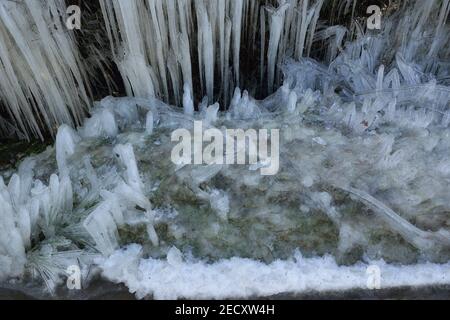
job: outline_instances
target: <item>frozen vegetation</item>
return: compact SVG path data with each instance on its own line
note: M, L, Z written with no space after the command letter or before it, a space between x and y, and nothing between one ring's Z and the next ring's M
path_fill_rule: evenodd
M450 10L450 0L408 1L392 12L386 11L382 31L370 31L356 21L349 26L328 26L318 18L325 1L256 1L194 0L166 1L100 0L115 61L126 84L127 98L108 97L94 104L90 115L78 129L60 125L53 148L23 161L16 170L3 171L0 177L0 280L43 281L50 291L63 281L68 265L80 265L85 286L95 275L126 284L138 297L173 298L214 298L260 296L310 290L338 290L365 287L367 265L376 264L382 268L384 286L450 284L450 126L450 66L449 26L445 24ZM170 160L172 150L171 133L178 128L192 129L195 120L202 120L212 128L280 129L280 172L274 176L262 176L255 166L235 165L176 166ZM239 61L242 38L255 42L256 57L263 56L253 82L271 94L259 101L238 85L242 80ZM37 90L41 80L24 76L8 93L21 94L24 83ZM9 24L5 3L0 2L0 33ZM63 110L74 97L63 96L65 102L52 101L47 110ZM315 46L326 51L322 62L308 57ZM336 1L335 12L351 10L353 1ZM74 84L57 83L54 91L69 94ZM0 91L10 104L16 98L2 93L4 82L0 82ZM206 97L197 108L195 94ZM44 60L65 65L59 58ZM22 108L11 104L11 110L24 112ZM0 60L5 57L0 43ZM0 72L1 77L15 74ZM9 50L18 50L11 43Z

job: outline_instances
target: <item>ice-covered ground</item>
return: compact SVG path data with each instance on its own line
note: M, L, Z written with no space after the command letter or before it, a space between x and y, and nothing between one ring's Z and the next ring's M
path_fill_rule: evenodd
M1 199L4 212L2 239L2 277L21 276L25 270L40 274L51 288L69 265L80 264L87 277L98 271L111 280L124 282L141 297L148 293L160 297L222 297L277 294L283 291L300 292L311 289L322 290L361 288L367 283L366 269L370 261L382 259L397 265L382 264L382 284L388 286L448 283L448 264L426 264L448 262L448 181L450 173L445 155L449 153L448 130L441 117L381 102L383 97L368 99L360 109L335 94L332 98L297 85L307 83L299 69L312 67L311 61L289 64L285 85L265 101L256 101L237 89L230 112L218 115L215 106L190 116L155 99L107 98L100 102L84 126L75 131L64 125L58 132L55 147L22 163L17 174L4 174L8 185L1 183ZM192 128L194 119L203 119L218 128L280 128L280 172L274 176L262 176L260 171L246 165L177 166L169 160L174 143L170 141L172 131L177 128ZM182 263L173 246L192 258ZM135 243L134 249L142 252L124 253L120 248ZM297 96L295 105L288 103L293 95ZM226 289L214 291L221 282Z

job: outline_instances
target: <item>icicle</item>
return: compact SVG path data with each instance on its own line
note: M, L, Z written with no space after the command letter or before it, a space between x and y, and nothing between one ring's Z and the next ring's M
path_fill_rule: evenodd
M111 255L118 247L118 235L117 226L110 212L110 204L105 201L100 204L85 220L83 223L84 228L85 228L94 241L97 250L105 256Z
M120 198L122 202L126 203L132 207L137 206L151 213L151 204L148 198L143 195L141 191L137 190L128 184L123 182L115 188L114 193ZM149 221L152 222L154 221Z
M183 79L184 83L188 85L192 93L193 88L192 77L192 66L190 52L189 44L189 40L186 34L185 35L184 33L179 35L180 50L177 54L177 58L181 66L183 77Z
M444 35L445 31L443 30L446 22L445 22L449 15L450 11L450 0L444 0L442 3L441 11L440 12L437 26L433 42L428 53L427 58L430 59L434 56L436 55L436 54L445 43L443 40L445 36Z
M277 9L272 8L268 9L271 13L270 36L269 42L268 57L268 92L271 93L273 92L277 54L282 31L284 20L285 12L288 8L289 5L285 3Z
M83 159L84 166L86 170L86 175L90 183L91 187L91 192L96 193L98 193L97 192L99 188L99 182L98 177L93 167L91 162L91 158L89 156L85 156Z
M399 90L401 86L400 77L397 69L395 68L388 73L384 79L384 83L383 87L386 88L392 88L397 95Z
M308 6L309 0L303 0L302 5L301 16L299 16L298 21L296 39L296 43L295 56L298 61L302 56L303 56L306 38L307 30L313 15L313 10L308 15Z
M153 112L151 111L149 111L146 116L146 132L148 135L152 135L153 134L154 126L154 119Z
M181 34L186 35L190 34L189 33L188 11L186 9L187 4L186 0L177 0L176 3L177 3L178 11L178 15ZM187 54L186 52L183 54Z
M177 59L175 53L171 50L169 54L169 56L167 64L169 72L170 77L172 82L172 87L174 91L175 103L175 105L179 106L180 104L180 83L178 66Z
M198 14L199 14L198 19L202 21L200 22L202 31L202 50L201 54L203 55L202 62L204 66L204 73L206 85L206 92L211 103L213 101L214 91L214 53L213 46L214 48L212 33L211 25L207 17L206 10L200 1L196 1L199 7Z
M192 99L192 95L190 90L190 86L187 84L184 85L183 103L184 113L187 115L191 115L191 117L194 113L194 104Z
M314 40L314 34L316 30L317 24L318 18L319 20L320 13L324 0L318 0L313 10L314 10L314 14L312 20L308 39L307 56L310 56L313 42Z
M294 113L296 109L298 99L297 95L295 91L292 91L289 95L287 107L288 112L290 113Z
M35 165L35 161L31 159L25 159L20 165L18 174L13 174L9 182L8 187L9 194L12 205L17 209L22 205L23 205L27 202L31 188L33 180L33 169Z
M225 42L226 32L225 23L226 25L225 8L226 8L225 3L226 0L218 0L217 4L218 14L218 21L219 43L219 51L221 80L223 84L225 80L225 70L229 66L225 64Z
M401 73L407 84L411 85L415 85L421 83L421 81L419 73L410 65L406 62L403 56L399 53L396 55L396 59L397 65Z
M75 152L75 148L80 139L73 129L72 129L66 125L64 125L59 128L56 138L56 157L59 171L61 176L65 176L69 174L69 169L67 165L67 158L71 156Z
M240 104L241 98L242 97L240 88L236 87L234 92L233 97L231 101L230 108L230 112L233 112L238 106Z
M360 190L348 187L349 188L339 188L357 197L367 204L394 230L401 234L405 240L412 244L417 248L426 251L431 249L436 245L441 245L445 247L450 247L450 238L449 238L437 233L426 232L419 229L411 224L385 205L368 194Z
M266 32L266 23L265 12L265 8L261 8L260 11L260 24L261 28L260 33L261 37L260 42L261 40L260 57L260 84L261 88L263 87L263 83L265 71L265 60Z
M135 190L142 193L143 188L143 184L139 174L136 159L134 154L133 147L129 144L126 145L117 145L114 149L115 154L120 160L126 169L126 180L129 185Z
M40 224L42 231L48 239L56 235L58 229L62 227L64 219L72 212L73 204L73 194L72 185L69 177L65 176L60 179L56 174L51 174L48 188L39 181L35 182L34 188L30 191L34 199L39 202L39 210L42 220Z
M225 70L224 91L224 95L225 105L227 105L229 100L230 94L230 68L228 67L230 59L231 36L232 30L232 25L231 21L227 18L226 21L225 30L225 67L224 65Z
M170 37L171 49L175 52L179 52L178 39L178 32L176 16L175 0L168 0L166 1L167 7L168 22Z
M122 226L126 223L125 222L124 216L122 210L122 206L117 195L111 192L104 190L102 190L100 194L103 199L107 202L110 203L110 212L117 226Z
M166 66L164 58L164 53L167 52L167 46L168 38L165 29L164 19L160 8L161 4L161 1L148 1L148 6L149 4L155 35L154 33L155 38L154 41L156 45L156 53L158 70L158 74L161 80L159 85L162 87L163 95L167 101L168 97L168 87L166 71Z
M385 69L384 65L381 65L379 68L377 76L377 83L376 90L379 92L383 90L384 72Z
M212 125L216 122L218 118L218 114L220 107L221 106L217 103L215 103L215 104L208 107L206 111L205 118L205 123L208 125Z
M199 112L204 115L204 113L205 115L208 107L209 101L209 100L207 96L205 96L199 104L198 107Z
M243 4L243 0L234 0L232 5L233 11L231 16L232 22L233 49L233 57L234 71L236 86L240 86L240 56L241 36L242 30L241 26L242 24Z
M0 263L0 279L5 280L6 277L11 276L21 276L24 270L24 266L26 261L25 250L25 246L20 232L17 228L13 209L9 202L4 199L0 192L0 205L2 209L2 220L0 224Z

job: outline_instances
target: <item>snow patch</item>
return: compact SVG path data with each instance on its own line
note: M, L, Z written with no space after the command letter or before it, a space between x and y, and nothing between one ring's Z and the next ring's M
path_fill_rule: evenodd
M278 261L268 264L253 260L240 258L233 258L210 264L200 261L189 260L181 261L180 252L175 248L171 249L167 260L142 258L142 247L138 245L132 245L122 250L118 250L101 264L104 278L117 283L124 283L139 299L152 295L156 299L214 299L266 297L284 293L294 293L337 291L355 289L367 289L369 276L366 272L370 266L378 266L381 271L381 288L388 288L406 286L439 285L450 284L450 263L440 265L431 263L426 263L407 266L390 265L382 261L374 261L370 263L359 263L353 266L338 266L333 257L329 256L313 258L304 258L298 251L290 260Z

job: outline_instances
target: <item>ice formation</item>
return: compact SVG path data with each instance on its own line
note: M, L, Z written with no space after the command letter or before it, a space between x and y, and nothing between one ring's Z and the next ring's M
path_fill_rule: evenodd
M233 86L239 87L241 82L241 51L242 43L250 43L249 52L257 52L261 48L261 78L264 78L264 66L268 65L268 88L271 93L275 84L279 83L281 70L277 67L290 49L295 50L297 58L308 55L311 50L318 17L323 1L293 0L274 1L270 0L183 0L177 1L101 0L102 10L108 30L108 34L115 56L115 60L125 80L128 95L144 98L157 95L167 102L177 103L183 93L182 82L193 90L193 79L200 79L201 91L195 90L197 95L206 95L211 104L215 98L220 98L226 105L231 97ZM255 32L261 28L263 37L260 46L256 45ZM194 70L191 63L198 59L198 70ZM270 34L265 37L266 23ZM266 39L268 43L267 57L265 53ZM280 6L276 10L272 5ZM303 10L298 13L299 6Z
M63 20L53 18L61 16L66 10L65 2L61 0L49 0L42 2L28 0L24 1L0 1L0 102L7 107L6 111L13 122L6 126L6 121L0 117L0 126L4 122L5 131L27 138L34 137L42 138L45 130L52 132L62 123L73 125L80 124L84 116L84 111L90 107L91 103L90 82L85 66L73 37L67 30Z
M291 259L266 264L253 260L238 258L223 260L210 264L185 258L176 248L169 251L167 260L147 259L142 259L142 248L137 245L132 245L117 252L101 264L106 278L114 282L124 282L139 299L150 295L155 299L228 299L266 297L315 291L327 292L354 289L366 289L368 285L368 274L369 266L379 268L382 275L381 286L384 288L448 284L450 280L449 264L436 265L427 263L408 266L398 266L386 264L382 261L371 261L370 264L360 263L350 266L338 266L332 257L327 256L319 258L304 258L299 252L295 253Z
M449 1L417 1L385 19L383 31L366 33L356 21L347 29L343 26L327 26L318 18L324 1L244 1L204 0L156 1L113 0L101 1L112 49L130 97L107 97L94 105L90 117L77 130L64 125L58 129L55 146L22 162L17 171L3 171L0 180L0 280L40 275L51 291L63 278L68 265L78 264L86 274L95 265L108 280L125 283L139 298L152 294L156 298L219 298L256 296L312 290L335 290L364 287L366 267L374 262L382 267L386 286L433 284L449 284L450 235L449 228L450 135L449 30L445 23L450 9ZM182 127L192 131L196 120L220 131L229 128L280 128L280 172L274 176L262 176L255 165L176 165L170 161L172 149L171 132ZM239 72L239 37L256 40L255 30L264 30L261 67L254 80L275 92L260 101L245 90ZM315 45L326 47L323 63L308 57ZM194 81L200 81L205 99L195 108ZM342 1L339 11L349 9L352 1ZM226 104L213 103L222 96ZM261 10L261 3L274 5Z

